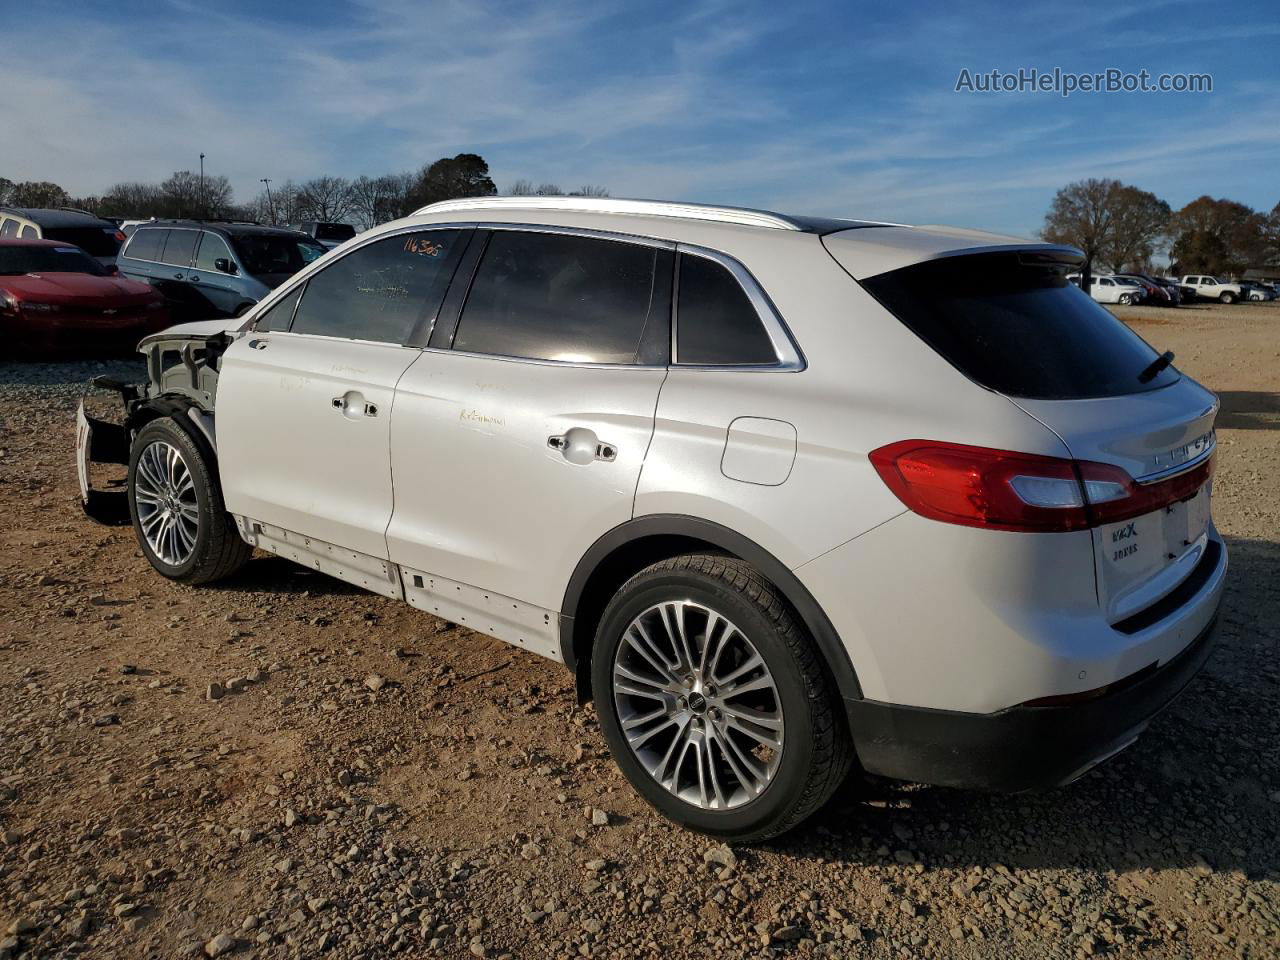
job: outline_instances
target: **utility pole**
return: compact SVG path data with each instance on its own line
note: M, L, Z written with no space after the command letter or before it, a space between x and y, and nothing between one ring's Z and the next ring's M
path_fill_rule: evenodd
M269 217L270 215L272 225L276 225L276 219L269 185L271 181L269 178L261 178L260 182L265 184L269 208Z
M201 213L203 217L207 218L207 211L204 200L204 163L205 155L203 152L199 154L200 165L199 184L199 204Z

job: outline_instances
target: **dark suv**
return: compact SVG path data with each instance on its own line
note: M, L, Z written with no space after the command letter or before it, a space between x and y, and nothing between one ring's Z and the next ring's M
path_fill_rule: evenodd
M319 242L301 232L240 222L180 220L161 220L139 225L118 257L119 269L128 276L149 283L164 294L172 312L184 321L241 315L289 277L327 252Z
M106 266L115 263L118 252L126 237L116 224L85 211L69 208L32 208L0 207L0 238L47 239L77 246Z

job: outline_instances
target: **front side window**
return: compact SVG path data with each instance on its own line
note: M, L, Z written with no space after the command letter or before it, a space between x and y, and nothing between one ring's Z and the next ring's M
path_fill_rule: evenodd
M302 283L259 316L254 323L254 329L260 332L275 331L288 331L293 317L295 308L306 284Z
M647 323L665 306L655 294L655 279L662 263L671 264L668 251L639 244L565 234L499 230L492 235L469 292L452 345L454 350L518 358L583 363L636 364Z
M429 319L438 310L461 252L461 233L453 229L391 236L359 248L309 277L290 332L403 344L420 320Z
M183 267L190 266L200 234L196 230L176 229L169 231L169 235L160 260L166 264Z
M218 259L231 260L231 253L224 240L218 235L206 232L202 234L195 265L198 269L206 271L217 271L215 263Z
M778 364L777 352L764 327L759 315L743 287L724 265L705 257L683 253L680 258L676 319L676 359L679 364L708 365L755 365Z

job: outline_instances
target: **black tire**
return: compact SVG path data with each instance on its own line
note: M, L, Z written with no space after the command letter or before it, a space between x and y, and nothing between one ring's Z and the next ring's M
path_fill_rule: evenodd
M591 675L596 711L613 756L630 783L666 818L698 832L731 841L761 841L791 829L822 807L846 777L854 757L843 710L814 643L798 617L773 586L750 565L733 558L710 555L683 555L656 563L637 573L618 590L603 614L594 643ZM753 644L773 678L786 730L775 773L757 796L729 809L708 809L673 795L640 762L624 735L614 699L613 663L624 633L635 618L661 602L689 599L728 619Z
M250 558L253 548L242 539L231 516L226 511L211 452L207 453L190 432L173 419L166 417L151 421L138 433L131 448L128 477L128 500L130 516L139 545L153 568L166 577L179 582L195 585L216 581L236 571ZM194 543L189 556L177 563L168 562L158 555L144 534L137 501L137 477L140 459L147 448L158 441L177 451L191 478L198 518Z
M1234 294L1230 292L1224 292L1219 297L1220 302L1224 304L1230 304L1234 303L1236 298Z
M1125 305L1129 305L1133 304L1134 300L1133 296L1130 294L1122 294L1119 298L1120 304Z

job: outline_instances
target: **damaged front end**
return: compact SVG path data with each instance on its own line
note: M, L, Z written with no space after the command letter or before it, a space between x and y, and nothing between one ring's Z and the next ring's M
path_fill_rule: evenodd
M144 424L159 417L171 417L189 429L197 442L216 452L213 415L221 357L238 332L225 326L234 320L179 325L146 338L138 346L146 360L147 383L135 384L107 377L93 377L78 405L76 416L76 458L81 501L86 514L98 522L114 525L128 524L127 471L133 439ZM115 416L94 416L89 413L106 413L92 403L95 394L112 393L119 395L123 409Z

